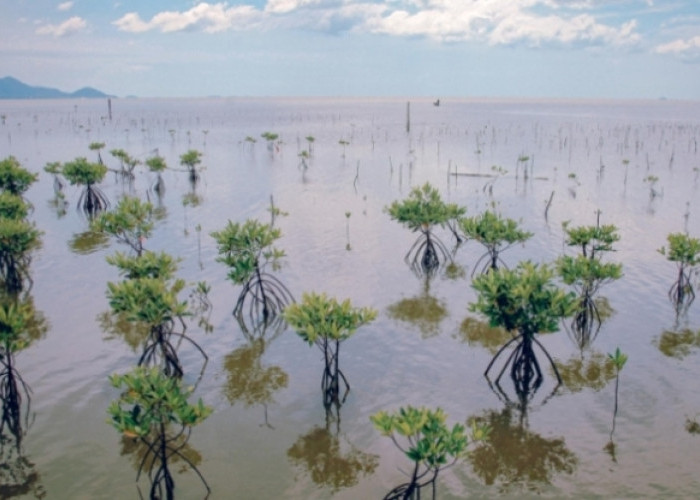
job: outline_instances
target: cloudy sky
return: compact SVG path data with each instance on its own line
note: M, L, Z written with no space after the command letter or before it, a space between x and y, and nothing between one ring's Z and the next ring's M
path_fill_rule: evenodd
M510 97L700 99L700 0L231 0L223 3L176 0L84 0L62 1L34 0L1 0L0 5L0 77L13 76L32 85L54 86L69 92L88 85L118 96L409 96Z

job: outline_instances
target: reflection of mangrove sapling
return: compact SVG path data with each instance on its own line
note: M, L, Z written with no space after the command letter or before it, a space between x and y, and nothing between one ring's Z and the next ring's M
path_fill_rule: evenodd
M401 408L394 414L389 414L383 410L369 417L376 429L384 436L390 437L396 446L414 463L410 481L395 488L385 496L383 500L406 500L420 497L420 489L428 485L432 485L432 497L435 498L436 482L440 471L450 467L466 454L469 439L476 441L484 439L489 435L489 428L482 426L473 426L469 437L463 424L456 424L450 429L446 424L446 415L442 409L432 410L423 407L419 408L410 406ZM406 441L401 444L400 439Z
M420 231L420 235L406 255L405 259L416 273L421 274L432 275L442 264L451 259L449 251L439 238L433 234L432 228L437 225L444 227L450 221L455 220L464 215L465 209L455 204L447 204L443 202L437 189L427 183L420 187L413 188L406 200L396 201L384 209L392 218L405 226L413 232Z
M161 174L167 167L166 163L164 158L156 155L147 159L145 162L150 171L156 173L156 180L152 186L153 191L159 196L162 196L165 190L164 183Z
M93 217L98 213L108 208L109 203L102 191L95 185L102 181L107 172L107 167L98 163L89 163L85 157L78 157L74 161L65 163L62 168L63 175L71 185L80 185L85 187L79 198L77 206L89 217Z
M605 225L569 227L568 222L564 222L563 227L567 235L566 244L573 247L580 247L582 253L575 257L569 256L561 256L556 263L557 271L565 283L573 287L579 296L578 308L573 318L571 327L581 341L582 346L587 344L594 339L600 328L602 320L595 299L595 295L603 284L619 279L622 275L622 265L617 263L602 263L601 258L601 253L613 251L612 244L620 239L615 225Z
M517 342L516 348L509 356L495 381L497 385L506 368L510 365L510 374L519 397L526 396L539 387L543 379L542 372L533 347L537 345L547 357L560 384L561 378L553 361L535 335L539 333L553 332L558 330L558 319L574 314L576 307L576 299L573 293L566 293L553 284L553 273L548 266L522 262L513 270L501 268L476 277L472 284L478 294L478 301L470 305L470 310L478 312L488 317L491 326L500 326L511 332L517 332L517 336L510 340L494 355L485 372L486 377L497 359L510 344Z
M324 404L327 409L333 404L340 405L345 399L350 388L349 384L339 367L339 351L340 343L352 336L359 327L376 319L377 311L370 308L354 308L347 299L341 303L325 294L304 293L301 302L289 305L284 311L284 318L300 337L310 345L316 344L324 354L325 366L322 381L322 388L324 396ZM341 401L340 394L340 382L341 378L345 386L345 390Z
M678 271L677 278L669 290L668 294L671 301L675 304L678 311L688 307L693 302L695 295L693 287L691 283L691 278L694 271L694 267L700 264L700 239L691 237L683 233L672 233L667 236L668 244L668 249L662 247L659 251L661 254L666 256L668 260L677 264Z
M209 487L204 478L193 463L180 451L187 441L192 427L202 422L211 414L212 409L204 405L201 399L193 405L188 402L189 391L182 388L180 381L163 375L155 368L148 369L140 367L127 374L110 376L110 381L116 389L125 388L119 399L112 402L108 410L112 425L125 436L140 439L147 447L149 451L141 462L137 475L138 480L149 457L151 458L150 466L147 471L151 485L149 498L154 499L174 498L175 483L167 462L175 455L185 462L195 471L209 493ZM172 426L178 427L175 431L170 430ZM186 435L184 440L179 438Z
M532 233L519 229L516 220L502 217L496 213L488 210L478 216L462 218L458 221L461 230L467 238L476 240L486 248L486 253L476 262L472 276L483 260L487 259L479 272L484 273L498 268L499 262L505 265L500 257L500 253L518 243L522 243L531 237Z
M112 235L121 243L127 244L139 257L142 253L144 240L150 236L154 225L153 218L153 205L148 202L142 202L136 197L124 196L118 203L114 210L100 214L92 220L90 226L93 231L102 232Z
M279 269L280 261L284 256L284 251L274 247L275 241L281 237L281 231L270 224L263 224L252 218L241 224L230 221L223 230L210 234L216 240L219 254L217 261L226 264L230 269L228 276L234 283L244 285L234 309L234 315L242 322L244 317L246 304L248 299L248 318L252 325L268 326L293 299L288 289L275 277L264 270L269 264L273 269Z

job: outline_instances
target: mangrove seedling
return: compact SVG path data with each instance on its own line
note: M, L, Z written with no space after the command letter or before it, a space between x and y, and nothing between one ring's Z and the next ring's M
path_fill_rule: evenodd
M339 302L334 298L329 297L324 293L320 294L312 293L303 293L301 302L288 305L284 311L284 318L303 340L310 345L315 345L323 352L325 365L322 380L322 388L324 400L324 407L329 408L334 404L339 407L345 400L350 389L349 383L339 367L339 350L341 342L351 337L359 327L370 322L376 318L377 311L370 308L357 308L352 306L349 299ZM340 395L341 378L345 388L342 399Z
M139 160L132 157L125 151L122 149L113 149L109 151L111 155L119 160L120 164L120 168L118 172L123 178L130 181L134 179L134 170L137 165L141 163Z
M207 355L197 343L185 333L186 327L183 317L189 314L187 301L180 301L177 296L185 287L185 281L180 279L171 280L160 276L126 279L118 283L108 282L107 298L114 313L123 314L126 320L148 325L149 332L138 365L157 366L168 376L182 377L184 373L177 351L178 343L173 342L173 337L187 341L197 349L205 360L203 370L208 360ZM148 267L150 273L169 272L167 265L157 254L145 254L150 256L142 258L150 259L152 255L153 265ZM131 268L131 272L147 272L136 265ZM181 332L175 331L176 321L183 327ZM129 266L121 260L120 265L125 267ZM133 256L134 261L140 259Z
M189 176L190 183L194 185L199 179L199 172L201 168L197 166L201 163L201 159L202 153L196 150L189 150L180 156L180 160L181 164L187 169Z
M64 185L60 178L62 171L62 167L60 162L49 162L44 166L44 171L52 175L53 181L54 193L58 196L62 192Z
M93 231L106 233L115 237L118 242L128 245L139 257L143 253L143 242L150 236L154 226L153 215L153 207L151 203L142 201L136 197L124 196L113 210L99 214L91 221L90 226Z
M24 219L11 218L0 216L0 279L2 287L10 293L15 293L23 290L25 279L31 284L31 280L28 270L31 259L31 252L40 246L40 238L41 232L31 223Z
M150 278L168 280L173 278L177 269L178 259L173 258L171 255L165 252L154 252L145 250L141 255L137 257L118 252L105 258L109 265L117 267L121 276L125 279L134 280L132 279Z
M561 377L550 355L536 337L538 333L554 332L558 330L558 321L573 314L577 304L575 295L559 289L553 282L553 271L546 265L538 265L527 261L521 263L513 270L501 268L479 276L474 279L472 285L478 294L478 301L470 305L470 310L486 316L493 327L500 326L513 333L514 337L501 347L491 360L485 372L486 377L496 361L509 345L517 343L515 350L510 354L495 380L496 385L500 391L499 381L506 369L510 366L510 376L514 383L516 392L521 399L526 398L540 386L543 380L543 374L533 346L538 346L548 359L560 385Z
M28 335L28 325L31 320L31 311L20 304L12 303L2 303L0 307L0 401L2 405L2 414L0 420L0 436L6 427L15 438L18 450L23 436L23 425L27 427L30 408L30 389L16 368L15 363L15 354L28 346L32 339ZM24 409L24 419L21 417Z
M382 435L390 438L393 442L413 463L410 480L396 487L385 496L383 500L407 500L421 497L420 490L427 486L432 486L432 498L436 498L436 483L440 472L452 466L460 459L466 457L469 441L478 441L486 438L490 432L487 427L474 425L469 436L464 425L457 423L450 429L446 423L447 416L441 408L433 410L424 407L418 408L407 406L392 414L381 411L369 417L373 425Z
M611 455L615 462L615 445L613 440L613 436L615 429L615 423L618 410L618 402L619 380L620 373L627 361L628 357L626 354L622 353L619 347L617 347L615 353L607 355L615 368L616 381L615 384L615 393L613 417L609 443L606 445L606 449Z
M405 260L418 275L432 275L443 265L452 258L445 244L432 232L435 226L445 226L450 221L463 216L466 210L458 205L443 202L438 191L428 183L420 187L413 188L406 200L396 201L384 209L392 218L414 232L420 231L420 235L406 254Z
M156 180L152 186L153 191L159 196L162 196L164 194L165 190L164 182L161 174L167 167L165 160L163 157L157 155L147 159L145 162L150 171L156 173Z
M519 229L518 222L512 219L502 217L496 213L488 210L477 216L462 218L458 221L460 229L468 239L473 239L480 243L486 248L486 252L479 259L473 267L472 277L478 268L482 274L498 268L499 263L505 265L499 254L517 243L523 243L531 237L533 233Z
M595 226L587 226L569 227L568 222L563 223L563 228L566 233L566 242L568 246L580 248L581 253L575 257L569 256L563 256L557 259L556 266L558 273L566 284L573 287L579 297L577 310L572 320L571 327L581 348L584 347L594 340L600 328L602 320L595 297L602 285L618 279L622 276L622 265L618 263L603 263L601 258L603 253L614 251L613 244L620 239L615 225L600 225L599 220Z
M230 221L223 230L211 233L217 244L219 255L217 261L226 264L230 270L227 277L235 283L243 286L233 312L239 321L245 323L246 317L253 326L269 326L278 316L286 306L294 300L290 292L282 282L265 270L269 265L274 271L280 267L280 262L285 252L273 246L281 236L281 231L270 224L263 224L251 218L241 224Z
M273 153L276 147L276 140L277 142L280 136L276 133L267 131L263 133L262 132L261 137L266 140L267 148L270 153Z
M97 156L98 164L103 165L104 165L103 158L102 160L101 153L101 149L105 148L105 143L103 142L91 142L88 147L91 151L95 151L97 152Z
M37 180L39 174L28 172L14 156L9 156L0 161L0 191L4 191L18 196L22 196L29 186Z
M103 179L107 172L107 167L98 163L89 163L85 157L78 157L74 161L65 163L62 168L63 175L71 185L79 185L85 187L79 198L77 206L90 218L105 210L109 207L109 203L105 195L97 186Z
M667 235L668 248L662 247L658 251L670 261L676 263L677 267L677 278L669 290L668 294L670 299L675 306L678 313L682 312L688 308L695 298L695 293L691 282L691 278L695 270L695 266L700 265L700 239L691 237L687 234L681 233L672 233Z
M181 381L165 376L155 368L136 367L132 372L121 375L116 374L109 377L113 387L124 390L118 399L113 401L108 408L109 422L124 436L138 439L146 445L148 452L140 464L137 474L137 482L150 458L150 465L146 470L151 484L149 498L154 499L174 498L175 481L168 465L173 456L180 458L197 474L209 493L210 489L205 479L193 463L180 451L188 439L192 428L206 419L212 413L212 408L205 405L200 398L195 405L188 402L190 391L182 387ZM184 442L180 437L185 436Z

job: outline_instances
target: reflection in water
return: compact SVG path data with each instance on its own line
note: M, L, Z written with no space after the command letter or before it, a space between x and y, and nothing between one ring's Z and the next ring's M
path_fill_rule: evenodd
M580 296L580 306L570 323L564 321L564 327L572 341L582 350L590 346L597 336L603 322L614 314L615 310L611 307L607 298L602 296L593 298Z
M512 334L506 330L500 327L491 327L488 323L472 317L467 317L462 321L458 334L462 341L472 345L477 344L487 349L491 354L495 354L503 345L513 338Z
M425 279L423 293L417 297L403 299L389 306L387 310L390 317L397 320L409 323L417 327L421 332L424 338L432 337L439 333L439 325L447 316L448 312L443 302L430 295L430 284L428 279Z
M577 458L566 446L563 438L547 439L531 431L521 422L514 422L514 409L507 405L501 412L487 411L484 415L473 417L468 420L490 427L490 432L486 439L468 455L468 460L471 464L475 473L488 485L497 485L501 494L517 489L522 489L538 492L544 486L551 484L553 477L558 474L573 474L577 464Z
M605 387L610 381L614 379L616 374L614 364L609 357L599 352L592 352L588 356L582 355L578 357L571 358L567 363L557 363L558 368L564 387L572 393L579 392L585 388L591 388L597 391Z
M227 382L224 388L224 393L230 404L234 405L237 401L242 401L246 406L263 405L265 412L265 425L271 427L267 418L267 404L274 402L273 394L288 385L288 376L279 366L263 367L261 359L266 347L264 339L259 338L235 350L225 357L224 364L227 374Z
M654 342L664 356L681 359L690 354L692 350L700 347L700 330L694 331L688 328L684 328L678 331L665 330Z
M293 464L305 470L315 484L320 486L329 487L333 493L343 488L351 487L358 483L360 477L372 474L378 465L378 456L360 451L344 439L340 440L340 416L332 417L330 408L327 412L325 427L316 426L306 434L300 436L287 452L288 457ZM332 429L331 421L336 418L336 429Z
M138 471L140 467L146 470L152 470L157 463L158 458L149 448L149 443L157 442L157 433L153 433L144 440L139 438L129 437L125 435L121 435L121 448L120 455L129 457L135 471ZM180 474L184 474L192 465L194 469L201 464L202 458L201 454L188 443L188 434L181 434L169 437L169 445L179 452L168 456L168 466L181 465L179 468L173 468Z
M139 350L148 337L150 330L149 326L146 322L133 321L128 318L126 313L114 313L111 311L105 311L97 315L97 320L102 331L106 333L104 339L109 340L120 338L135 352Z
M44 487L40 482L40 475L35 469L34 464L25 456L21 452L13 438L0 433L0 498L7 499L17 497L25 497L29 496L34 498L41 499L46 497L46 491Z
M75 233L68 243L71 251L77 254L84 255L93 253L99 250L107 248L109 245L109 234L89 230L81 233Z

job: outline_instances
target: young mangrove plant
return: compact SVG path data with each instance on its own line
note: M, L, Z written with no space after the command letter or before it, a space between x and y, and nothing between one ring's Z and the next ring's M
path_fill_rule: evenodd
M33 182L37 180L39 174L28 172L14 156L9 156L4 159L0 160L0 191L4 191L21 197Z
M700 265L700 239L691 237L687 234L681 233L672 233L667 235L668 247L661 247L658 251L670 261L676 263L677 267L677 278L669 290L668 294L671 301L679 314L687 309L695 298L695 293L691 282L691 278L695 270L695 266Z
M209 358L197 343L185 333L186 325L183 318L189 314L187 301L178 300L178 295L185 287L184 279L172 279L171 270L173 266L172 260L161 255L147 252L141 257L126 257L120 254L112 260L128 278L118 283L108 282L107 298L114 313L123 314L126 320L147 325L149 332L138 365L157 366L168 376L182 377L184 373L177 351L179 343L174 343L173 338L186 340L198 350L204 359L203 371ZM182 332L175 331L176 321L182 326Z
M611 431L610 434L610 440L605 448L610 454L613 460L616 461L615 450L615 445L613 440L613 436L615 429L615 423L618 410L618 403L619 381L620 373L627 361L628 357L626 354L622 353L618 346L614 354L608 354L609 359L611 360L615 368L616 379L615 384L615 390L614 407Z
M580 248L581 253L576 256L561 256L556 263L557 272L568 286L572 286L579 297L578 306L571 323L571 328L580 347L584 347L594 340L600 328L602 320L596 299L596 295L602 285L618 279L622 276L622 265L618 263L604 263L601 258L603 253L614 251L613 244L620 239L615 225L600 225L599 220L595 226L587 226L569 227L568 222L563 223L563 228L566 233L566 242L568 246Z
M303 294L301 302L288 305L284 311L284 318L303 340L310 345L316 345L323 352L325 365L322 380L322 386L324 405L327 409L333 405L340 406L345 400L350 389L349 383L339 366L339 350L341 342L351 337L359 327L370 322L376 318L377 311L370 308L357 308L352 306L348 298L341 303L334 298L328 297L325 293L317 294L312 292ZM340 394L341 390L341 379L345 388L342 398Z
M73 161L65 163L62 168L63 175L71 185L75 185L84 186L77 205L79 209L83 211L88 218L91 218L109 207L109 203L105 195L97 186L103 179L107 172L107 167L99 163L90 163L85 157L79 157Z
M0 307L0 403L2 407L2 412L0 420L0 436L6 428L14 436L18 450L20 447L21 439L29 423L30 399L31 390L19 373L15 364L15 356L17 352L27 347L32 340L28 333L28 325L31 320L31 311L26 307L18 303L2 303Z
M459 219L459 227L467 239L473 239L481 244L486 248L486 252L479 259L473 267L472 277L478 268L482 274L498 268L499 263L505 265L499 254L517 243L523 243L531 237L533 233L519 229L518 222L512 219L502 217L495 212L487 210L481 214L473 217L467 217Z
M373 425L382 435L390 438L394 443L413 463L410 480L396 487L385 496L383 500L407 500L421 497L421 488L432 486L432 499L436 498L436 485L439 473L455 464L458 460L466 456L469 443L486 439L490 430L484 426L473 426L469 436L464 425L456 424L450 429L446 423L447 416L442 409L431 410L423 407L419 408L407 406L392 414L381 411L369 417Z
M91 151L96 151L97 153L97 160L98 164L103 165L104 165L104 162L101 156L101 150L107 145L103 142L91 142L88 147Z
M267 144L267 148L270 153L274 153L275 149L279 150L279 141L278 143L279 135L275 133L267 131L263 133L262 132L261 137L265 140Z
M281 231L270 224L263 224L251 218L241 224L230 221L223 230L210 233L217 243L219 255L217 261L226 264L229 268L228 278L236 284L243 285L233 313L239 321L245 323L247 318L254 329L258 326L265 328L273 323L285 307L294 300L292 294L282 282L265 270L268 266L275 270L280 267L280 262L285 252L273 246L281 236Z
M138 159L134 158L122 149L113 149L109 151L113 157L119 160L120 168L117 172L124 179L131 182L135 178L134 173L135 167L141 163Z
M31 223L24 219L11 218L0 216L0 284L7 292L14 293L23 290L26 280L31 286L31 278L29 274L29 267L31 260L31 252L40 246L40 238L41 232Z
M115 388L124 390L118 399L112 402L108 408L109 422L124 436L138 439L146 445L148 451L141 462L137 474L137 482L150 458L150 465L146 470L151 484L148 498L155 499L174 499L175 482L168 463L176 457L184 461L198 476L209 493L210 489L205 479L196 467L181 451L188 439L192 428L206 419L212 412L211 407L205 406L200 398L195 405L187 402L191 392L182 387L180 380L167 377L155 368L136 367L132 372L121 375L117 374L110 376L110 382Z
M147 159L145 162L146 165L150 171L156 174L156 179L151 188L159 197L163 196L165 191L165 187L164 182L162 178L162 173L167 167L167 165L164 158L160 156L156 155Z
M197 166L201 163L201 159L202 153L197 150L189 150L180 156L180 163L186 168L189 175L189 180L192 185L196 184L199 179L199 172L202 168Z
M406 200L396 201L384 209L392 218L414 232L420 231L420 235L405 256L405 260L418 275L432 275L443 265L452 258L445 244L432 232L435 226L445 226L451 221L463 216L466 210L458 205L443 202L438 191L428 183L420 187L413 188Z
M101 213L91 220L90 226L93 231L106 233L115 237L118 242L128 245L139 257L144 251L143 243L151 235L154 225L153 217L154 211L152 204L148 202L143 202L135 197L126 196L121 198L114 210Z
M472 285L478 294L478 301L470 305L470 310L481 313L489 319L491 326L500 326L513 333L514 337L501 347L489 364L485 372L487 379L490 370L507 347L516 342L516 347L508 357L495 380L496 386L501 393L499 382L506 369L510 367L510 375L519 398L525 399L539 387L543 380L543 373L533 347L538 346L548 359L560 385L561 377L550 355L536 337L538 333L554 332L558 330L558 321L573 314L577 304L575 295L557 288L553 281L553 271L546 265L537 265L528 261L521 263L513 270L501 268L479 276L474 279Z

